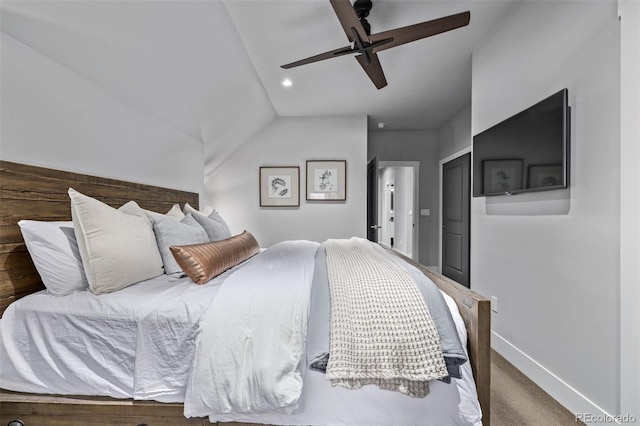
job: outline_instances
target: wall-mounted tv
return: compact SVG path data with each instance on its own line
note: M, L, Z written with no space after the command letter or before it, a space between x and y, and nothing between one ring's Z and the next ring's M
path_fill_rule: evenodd
M540 191L567 188L569 175L570 113L567 88L556 93L473 137L472 157L473 161L473 196L507 195L535 191Z

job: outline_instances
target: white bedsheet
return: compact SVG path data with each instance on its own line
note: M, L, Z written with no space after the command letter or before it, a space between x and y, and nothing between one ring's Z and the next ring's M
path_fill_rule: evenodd
M66 297L54 297L42 292L24 298L9 307L0 321L0 388L22 392L64 394L102 395L120 398L151 399L163 402L184 402L187 384L195 351L195 339L207 311L225 279L248 264L248 262L202 286L194 285L188 278L178 279L162 276L127 288L112 294L96 296L88 292L75 293ZM481 415L469 362L462 366L463 379L450 383L432 382L430 395L423 399L416 399L368 386L356 391L331 387L324 374L306 370L297 411L291 414L266 413L210 413L211 421L241 421L259 423L301 425L481 425ZM462 341L466 343L466 330L454 302L446 296Z
M51 296L44 291L28 296L9 306L0 322L0 388L24 392L76 395L100 395L118 398L152 399L164 402L182 402L188 374L193 351L200 320L213 299L224 277L203 286L197 286L187 278L177 279L164 275L112 293L97 296L88 291L78 292L62 297Z

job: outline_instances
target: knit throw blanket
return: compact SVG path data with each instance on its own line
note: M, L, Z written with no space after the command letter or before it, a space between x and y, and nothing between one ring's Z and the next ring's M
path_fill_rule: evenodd
M420 292L410 274L394 260L393 256L377 244L361 238L352 238L348 240L327 240L324 244L326 248L328 275L331 295L330 352L326 375L332 385L356 389L368 384L375 384L382 389L400 392L413 397L425 397L429 392L428 381L446 377L447 371L440 345L440 340L433 322L427 310Z

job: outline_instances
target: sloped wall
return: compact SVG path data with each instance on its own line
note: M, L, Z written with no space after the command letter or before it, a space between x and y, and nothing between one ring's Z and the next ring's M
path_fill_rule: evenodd
M2 53L2 154L3 159L189 190L202 193L206 174L274 119L276 114L222 2L73 2L61 1L39 2L5 1L1 3Z
M2 90L1 109L0 154L3 160L16 162L198 192L202 189L202 165L203 145L171 126L123 102L106 91L17 40L2 33L2 49L1 80ZM174 164L192 164L189 168L174 169Z

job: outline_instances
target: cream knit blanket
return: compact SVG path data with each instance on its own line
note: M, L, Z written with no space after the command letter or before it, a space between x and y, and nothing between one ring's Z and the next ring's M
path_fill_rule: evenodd
M326 375L333 385L356 389L368 384L374 384L385 390L397 391L413 397L425 397L429 392L428 381L448 376L440 345L440 340L434 324L428 312L420 292L410 274L394 260L393 256L377 244L361 238L352 238L348 240L328 240L324 243L327 256L327 269L331 294L331 321L330 352Z

